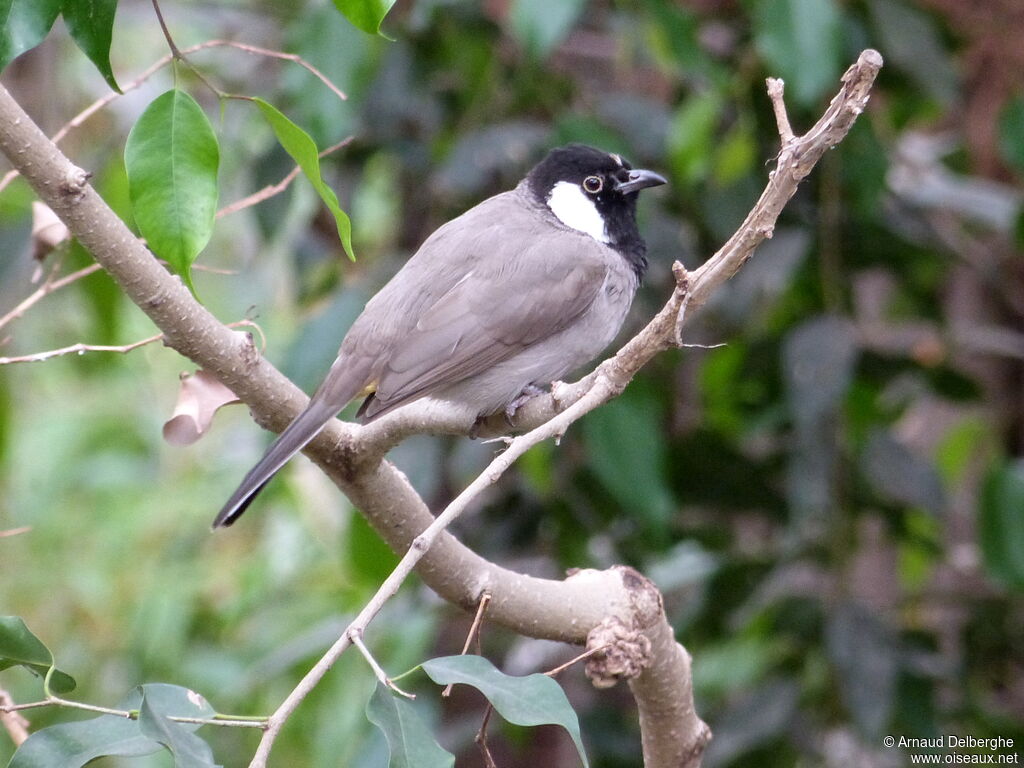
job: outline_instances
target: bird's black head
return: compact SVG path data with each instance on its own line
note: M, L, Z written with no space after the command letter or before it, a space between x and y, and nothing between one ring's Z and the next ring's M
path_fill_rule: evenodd
M640 189L667 183L663 177L650 171L632 169L631 165L618 155L583 145L574 144L552 150L527 176L529 190L537 201L547 206L563 224L583 232L619 251L640 276L646 267L646 246L639 232L635 217L637 195Z

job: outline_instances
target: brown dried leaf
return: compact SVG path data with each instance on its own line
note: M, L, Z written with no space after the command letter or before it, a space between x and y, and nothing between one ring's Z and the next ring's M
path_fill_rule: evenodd
M172 445L189 445L197 441L209 429L216 411L222 406L240 401L234 393L220 382L211 374L203 370L199 370L193 375L183 374L178 399L172 417L164 424L162 432L165 440Z
M70 240L70 232L64 224L48 206L39 201L32 201L32 220L31 239L33 251L33 258L39 261L60 245Z

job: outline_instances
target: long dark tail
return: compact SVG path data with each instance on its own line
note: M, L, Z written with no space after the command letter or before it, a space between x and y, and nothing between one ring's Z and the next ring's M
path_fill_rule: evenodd
M297 416L269 447L263 457L247 474L240 485L223 506L213 523L213 529L229 526L240 517L263 488L288 460L309 443L339 411L363 389L364 385L360 371L342 369L338 361L325 381L314 395L307 408Z

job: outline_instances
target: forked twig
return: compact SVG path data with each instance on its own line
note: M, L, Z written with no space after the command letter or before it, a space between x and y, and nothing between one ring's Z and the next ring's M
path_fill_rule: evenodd
M480 637L480 631L483 617L490 602L491 598L491 592L485 591L480 598L474 618L460 655L465 655L468 651L471 644L476 640L479 653ZM449 683L442 691L441 696L445 698L449 697L453 687L454 683Z

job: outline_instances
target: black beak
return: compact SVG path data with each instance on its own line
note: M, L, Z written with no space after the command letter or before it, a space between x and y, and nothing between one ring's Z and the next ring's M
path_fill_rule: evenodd
M633 193L645 188L666 184L667 180L662 176L652 171L646 170L638 169L629 171L629 176L627 181L623 182L618 182L615 188L616 191L623 194Z

